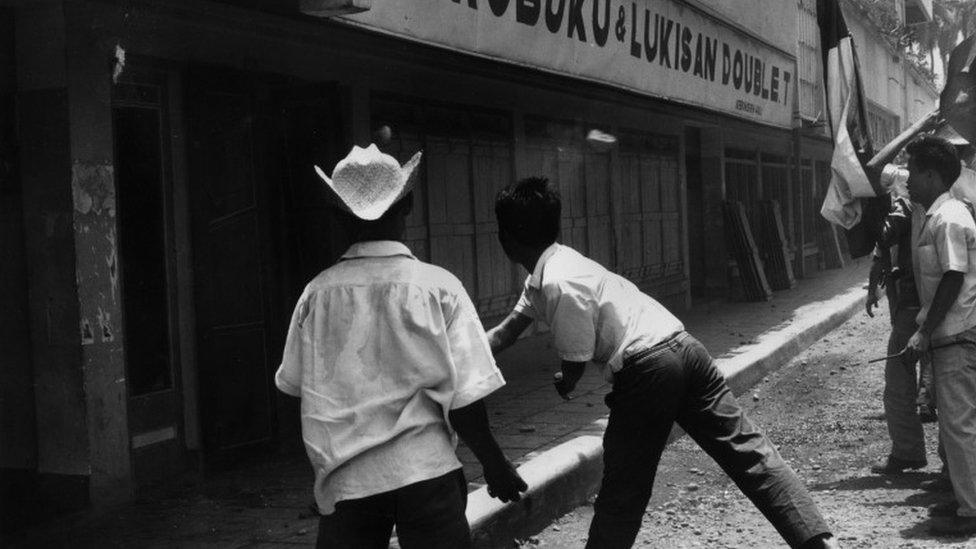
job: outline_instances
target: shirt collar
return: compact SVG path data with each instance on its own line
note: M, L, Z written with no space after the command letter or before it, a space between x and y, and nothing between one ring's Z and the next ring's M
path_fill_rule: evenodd
M413 259L417 259L403 242L385 240L379 241L367 241L354 243L341 257L340 260L344 260L369 257L378 257L405 256Z
M926 217L932 216L945 202L952 197L948 191L943 193L938 197L935 200L932 204L926 211Z
M542 276L544 271L545 265L552 256L562 248L558 243L553 243L543 251L536 263L534 270L529 279L529 286L536 289L541 288Z

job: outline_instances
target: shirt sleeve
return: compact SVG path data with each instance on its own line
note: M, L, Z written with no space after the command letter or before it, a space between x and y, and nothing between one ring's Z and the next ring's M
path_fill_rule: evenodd
M504 379L493 358L485 331L477 315L475 307L462 287L454 296L454 309L447 328L451 356L455 369L454 393L450 406L452 410L467 406L485 397L505 384Z
M944 208L949 210L934 227L934 243L940 267L943 273L950 271L969 272L970 268L969 255L976 246L976 226L967 208L960 204L961 207Z
M307 358L311 356L312 351L311 338L312 329L311 322L313 316L310 307L312 295L307 288L297 303L290 322L281 363L275 375L275 384L281 392L300 398L304 365Z
M523 290L518 300L513 308L513 312L521 314L533 319L535 321L538 317L535 312L533 304L528 293L529 283L527 278L523 287Z
M595 325L597 312L594 300L590 299L588 292L569 284L561 284L556 288L547 288L552 305L551 323L554 345L559 356L563 361L584 362L593 359L595 347L596 329Z

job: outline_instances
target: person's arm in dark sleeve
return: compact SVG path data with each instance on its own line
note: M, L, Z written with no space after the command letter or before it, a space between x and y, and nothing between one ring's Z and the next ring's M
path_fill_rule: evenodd
M888 214L884 217L876 245L878 248L886 250L891 247L899 243L900 239L910 231L912 214L911 205L903 198L898 198L893 203L891 209Z
M483 400L478 400L472 404L449 411L449 421L459 436L472 451L483 467L489 495L498 498L504 502L521 500L520 492L527 490L527 485L507 459L490 431L486 410Z
M872 258L872 266L869 274L868 293L865 305L866 314L873 318L873 310L878 304L877 289L885 285L885 281L892 268L891 261L890 248L899 242L911 229L911 205L904 199L900 198L895 200L890 211L883 220Z
M874 316L873 310L878 304L878 289L885 286L886 275L890 270L890 249L876 246L872 258L872 264L869 273L869 278L865 306L866 314L873 319Z

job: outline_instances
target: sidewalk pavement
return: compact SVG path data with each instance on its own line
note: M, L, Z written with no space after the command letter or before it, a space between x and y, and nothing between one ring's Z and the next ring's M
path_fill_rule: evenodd
M508 384L486 400L495 437L531 487L522 503L503 505L487 496L479 464L467 447L458 449L470 487L468 515L478 547L510 546L512 538L530 534L555 517L587 500L598 487L602 464L601 438L608 412L602 400L611 388L594 366L589 368L570 401L561 400L550 383L560 364L546 335L524 338L498 358ZM172 547L289 547L314 545L317 531L316 515L310 510L312 475L299 440L274 455L227 472L211 474L204 481L185 479L144 492L131 504L84 512L35 528L17 539L0 540L11 546ZM868 266L863 260L845 268L823 272L801 280L795 289L777 292L770 302L748 303L710 302L677 313L689 331L711 350L737 396L861 309Z

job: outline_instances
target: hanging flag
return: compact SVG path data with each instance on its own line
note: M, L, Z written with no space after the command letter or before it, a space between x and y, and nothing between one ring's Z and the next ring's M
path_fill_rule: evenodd
M958 134L971 143L976 143L976 34L968 37L954 48L950 55L946 72L946 83L940 96L940 111L946 120Z
M828 116L834 143L834 149L831 161L831 176L825 199L820 214L829 221L849 230L862 220L862 206L858 198L875 197L876 193L866 175L859 158L871 158L871 146L867 122L867 114L857 58L853 42L837 0L818 0L817 13L820 32Z

